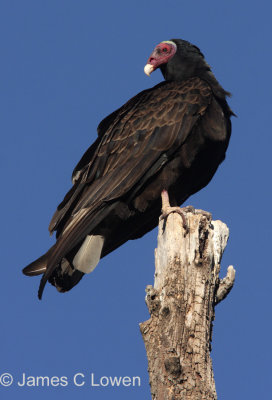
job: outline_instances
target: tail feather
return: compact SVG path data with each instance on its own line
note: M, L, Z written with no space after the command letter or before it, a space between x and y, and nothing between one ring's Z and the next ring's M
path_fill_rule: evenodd
M23 269L24 275L33 276L43 274L38 291L38 298L41 299L47 280L60 292L66 292L76 285L86 273L91 273L97 265L100 259L105 239L102 235L87 235L84 241L78 244L76 247L63 257L55 254L58 249L57 246L58 242L53 246L42 256Z
M41 279L38 291L38 297L40 301L42 299L42 295L44 290L44 288L48 279L46 275L45 274L44 272L42 279Z
M46 270L48 257L48 252L24 268L22 271L25 275L30 276L36 276L42 274L44 274Z
M81 279L84 275L84 273L76 269L74 269L74 267L70 261L66 258L63 258L59 266L54 270L53 274L49 277L48 281L54 286L55 286L58 291L63 293L64 292L68 291L74 287Z
M58 265L57 265L48 277L45 271L40 282L38 293L38 297L41 301L42 296L47 280L60 292L64 292L68 291L72 288L81 280L84 275L84 272L77 270L73 265L68 259L64 257Z
M64 292L68 291L78 283L84 275L84 273L74 268L73 264L66 257L62 258L61 262L57 264L54 269L49 276L46 274L47 270L48 261L51 255L55 245L46 252L46 253L23 269L23 273L28 276L35 276L43 274L40 284L38 294L38 298L41 299L44 288L47 280L60 292ZM74 255L72 252L71 256L73 259Z

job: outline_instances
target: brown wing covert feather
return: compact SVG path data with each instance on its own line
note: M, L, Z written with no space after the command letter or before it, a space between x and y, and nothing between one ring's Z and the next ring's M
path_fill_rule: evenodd
M114 206L113 201L117 202L131 191L136 196L146 179L151 177L150 172L155 175L173 154L181 147L197 122L205 112L212 99L212 93L208 84L198 78L193 78L184 82L164 82L147 91L142 92L116 112L112 114L112 124L108 120L100 125L98 139L85 154L78 164L79 170L75 169L73 174L76 178L74 186L66 196L54 215L49 227L50 231L57 230L58 239L49 258L46 272L42 279L39 293L41 294L45 283L60 260L105 218Z
M83 157L85 162L83 169L78 171L75 168L74 174L78 173L78 178L74 186L59 207L54 215L49 228L51 232L61 226L63 219L73 215L86 205L89 207L107 199L108 200L123 195L134 186L157 159L174 145L179 146L185 141L194 124L205 111L211 100L211 90L208 84L198 78L192 78L184 83L172 82L164 82L137 95L121 108L112 114L114 117L111 125L104 124L107 129L103 131L103 121L100 127L99 138L87 151ZM89 161L85 160L89 152L90 157Z

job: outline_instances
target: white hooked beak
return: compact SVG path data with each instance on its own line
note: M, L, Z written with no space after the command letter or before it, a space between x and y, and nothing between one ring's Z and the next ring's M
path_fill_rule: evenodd
M144 71L147 76L151 76L150 75L154 70L154 66L150 64L146 64L144 68Z

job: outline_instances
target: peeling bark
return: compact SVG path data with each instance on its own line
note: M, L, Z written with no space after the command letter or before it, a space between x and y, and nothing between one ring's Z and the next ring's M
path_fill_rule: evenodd
M151 316L149 320L139 324L145 344L148 360L148 366L152 398L154 400L172 400L179 399L202 400L213 400L217 399L210 355L212 334L212 322L214 318L214 306L226 297L233 285L236 271L231 266L225 279L219 280L220 261L228 239L229 231L226 225L220 221L212 221L209 213L199 210L194 213L189 210L187 217L189 231L186 235L180 215L173 213L168 216L167 221L159 221L158 247L155 251L155 274L154 287L146 286L146 302Z

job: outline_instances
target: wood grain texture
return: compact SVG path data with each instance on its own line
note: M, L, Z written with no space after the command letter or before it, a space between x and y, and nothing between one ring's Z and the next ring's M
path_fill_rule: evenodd
M159 400L189 399L194 400L213 400L217 399L211 359L210 355L212 334L212 322L214 318L214 307L217 300L217 292L220 287L220 294L225 283L219 279L220 261L228 239L229 231L226 225L220 221L212 221L209 213L197 209L195 213L187 212L187 219L189 227L189 234L185 235L181 217L175 213L169 215L166 223L162 220L159 225L158 246L155 252L155 261L156 265L154 287L148 286L146 290L146 302L151 316L149 320L139 325L145 344L147 353L152 399ZM228 280L228 293L234 282L235 270L231 267Z

